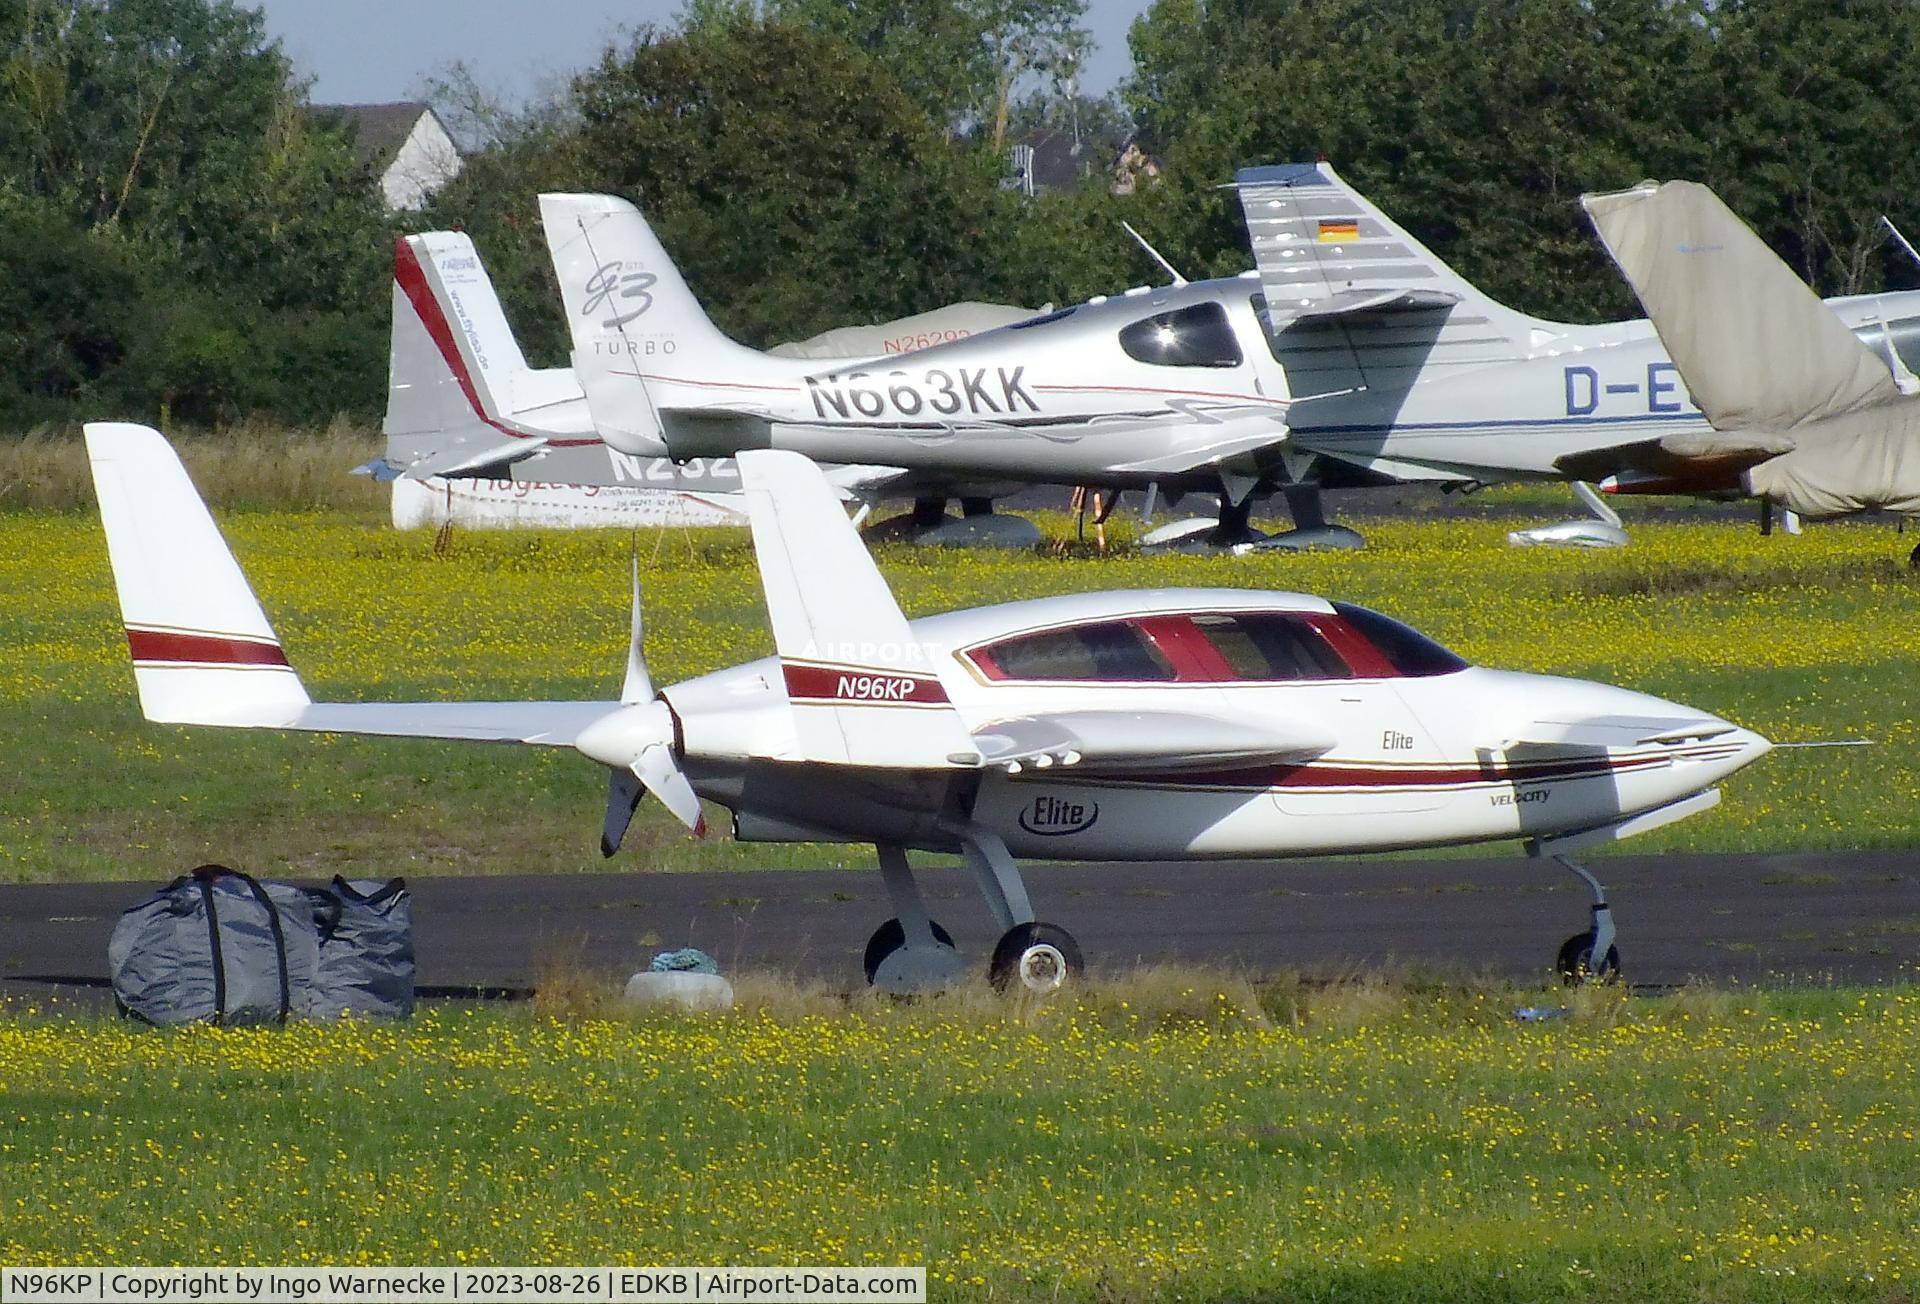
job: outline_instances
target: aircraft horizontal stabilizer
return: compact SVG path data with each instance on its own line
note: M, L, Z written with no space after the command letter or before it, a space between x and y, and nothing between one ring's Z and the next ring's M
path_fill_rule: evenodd
M1267 323L1269 330L1277 332L1296 322L1327 319L1371 313L1405 312L1449 309L1461 302L1461 296L1450 292L1419 289L1386 288L1382 289L1338 291L1327 297L1277 302L1267 299Z
M1283 730L1266 724L1257 727L1218 716L1182 713L1087 710L1008 719L985 726L972 735L987 763L1007 768L1011 772L1069 764L1087 772L1170 771L1209 769L1226 764L1299 764L1327 753L1336 743L1331 733L1296 724Z
M1640 299L1695 402L1716 430L1780 430L1898 400L1900 391L1886 360L1869 349L1766 244L1705 185L1680 181L1581 197L1603 243Z
M1733 725L1713 717L1669 718L1609 716L1558 720L1535 720L1520 727L1498 742L1498 751L1524 746L1550 746L1618 748L1710 739L1736 731Z

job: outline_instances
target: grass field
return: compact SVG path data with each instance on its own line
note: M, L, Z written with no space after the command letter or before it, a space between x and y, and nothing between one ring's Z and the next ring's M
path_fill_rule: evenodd
M1211 559L1031 554L980 556L882 547L879 559L909 613L1096 587L1199 585L1294 588L1356 600L1404 617L1483 664L1602 678L1710 709L1782 741L1867 736L1873 748L1781 751L1731 780L1723 809L1630 844L1632 849L1754 850L1919 844L1920 578L1904 566L1905 544L1886 526L1838 525L1770 539L1733 523L1637 523L1631 549L1589 553L1510 549L1499 517L1485 519L1371 521L1365 553ZM16 744L0 795L0 880L167 876L207 858L281 874L591 870L602 865L595 846L604 788L598 770L568 753L418 743L279 737L147 726L138 715L101 535L89 512L0 512L0 727ZM462 533L443 557L427 533L397 534L372 512L224 511L224 525L294 661L318 697L606 697L615 693L623 658L629 537L616 533ZM744 531L642 535L638 541L654 677L663 684L772 650ZM648 802L617 868L868 863L862 847L739 848L722 837L695 844Z
M1366 982L1309 990L1163 972L1083 995L1077 1004L1021 1011L968 995L916 1007L752 988L733 1017L612 1019L438 1007L407 1025L159 1032L14 1015L0 1024L0 1263L925 1263L939 1298L1618 1301L1911 1301L1920 1264L1920 1080L1912 1073L1920 990L1681 994L1653 999L1585 991L1568 1017L1526 1024L1512 1012L1544 994L1499 988L1426 989Z

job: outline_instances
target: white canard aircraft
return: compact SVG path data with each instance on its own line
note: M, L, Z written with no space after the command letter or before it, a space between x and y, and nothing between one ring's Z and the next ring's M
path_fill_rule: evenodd
M313 703L172 448L155 430L128 424L90 424L85 431L143 712L153 722L569 746L611 772L602 851L613 854L644 791L699 833L704 799L729 809L740 841L872 842L896 916L875 932L866 955L868 979L892 991L950 982L963 967L946 933L929 916L906 857L910 849L963 854L1003 932L989 969L996 983L1051 989L1082 963L1074 938L1037 917L1015 858L1181 860L1359 853L1516 838L1580 876L1593 891L1592 927L1566 940L1558 961L1567 976L1617 971L1614 927L1600 883L1568 857L1580 848L1646 831L1716 805L1720 780L1768 751L1765 738L1701 711L1605 684L1473 667L1410 628L1366 609L1292 593L1221 589L1116 591L1015 602L908 621L818 469L791 451L752 451L739 455L776 655L655 690L643 653L637 579L624 686L617 701Z

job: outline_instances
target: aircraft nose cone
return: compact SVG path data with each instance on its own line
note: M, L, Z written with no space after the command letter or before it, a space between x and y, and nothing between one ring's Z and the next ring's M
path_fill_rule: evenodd
M588 758L615 769L629 769L647 746L663 743L671 745L674 736L670 712L663 702L657 700L620 707L595 720L579 733L574 742L575 749Z

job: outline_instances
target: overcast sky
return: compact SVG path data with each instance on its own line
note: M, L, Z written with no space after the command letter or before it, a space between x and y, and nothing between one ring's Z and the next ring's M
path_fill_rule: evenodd
M269 32L279 38L301 72L313 78L312 99L322 103L367 103L414 98L427 76L458 60L466 61L486 89L515 102L589 64L625 28L668 21L680 8L679 0L540 0L254 0L265 12ZM1097 44L1084 73L1085 90L1098 94L1110 89L1129 69L1125 31L1149 0L1088 0L1088 23Z

